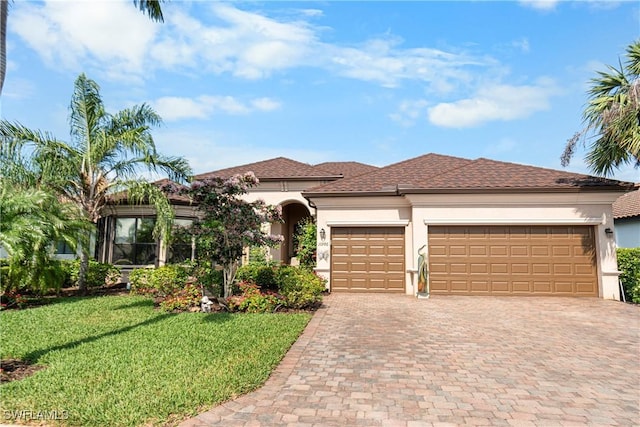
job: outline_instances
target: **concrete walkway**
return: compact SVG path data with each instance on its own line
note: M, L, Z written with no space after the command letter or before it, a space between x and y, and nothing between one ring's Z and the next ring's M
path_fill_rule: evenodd
M329 296L271 377L261 389L219 406L181 424L185 427L222 425L227 426L392 426L481 425L549 426L568 425L640 425L640 307L592 298L484 297L438 297L422 300L400 295L352 294L334 294Z

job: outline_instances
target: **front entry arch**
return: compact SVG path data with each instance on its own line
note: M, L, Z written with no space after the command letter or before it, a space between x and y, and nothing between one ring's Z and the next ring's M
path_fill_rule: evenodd
M296 256L297 250L294 243L294 236L296 232L296 228L300 221L311 216L309 209L303 204L296 201L286 202L281 204L282 208L282 216L285 223L281 224L280 232L284 239L280 249L280 261L286 264L290 264L292 258Z

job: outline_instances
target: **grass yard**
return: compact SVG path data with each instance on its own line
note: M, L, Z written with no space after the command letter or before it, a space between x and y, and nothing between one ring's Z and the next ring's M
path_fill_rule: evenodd
M0 312L1 357L27 360L47 367L26 379L1 384L0 389L0 403L6 422L16 422L5 418L8 411L30 411L34 416L39 412L68 419L56 422L71 425L94 426L127 426L172 424L211 406L252 390L262 385L309 321L311 315L306 313L284 314L213 314L197 313L169 314L154 310L152 301L143 297L123 296L99 297L61 300L51 305L25 310Z

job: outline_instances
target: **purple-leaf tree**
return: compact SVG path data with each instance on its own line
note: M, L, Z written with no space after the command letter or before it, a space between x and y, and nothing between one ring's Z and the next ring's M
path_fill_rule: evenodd
M213 269L216 265L223 266L224 298L231 296L233 283L245 246L265 246L274 247L281 243L283 239L281 235L269 235L264 228L264 224L282 221L280 208L268 205L262 200L251 202L244 200L241 196L247 193L250 188L258 185L258 180L254 174L250 172L243 175L235 175L229 178L214 177L192 182L190 186L165 186L166 191L188 196L196 207L199 216L187 230L195 239L197 258L202 261L210 262Z

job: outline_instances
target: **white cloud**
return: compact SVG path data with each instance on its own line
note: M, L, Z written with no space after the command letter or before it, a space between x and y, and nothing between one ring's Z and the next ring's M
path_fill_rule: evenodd
M519 3L524 6L532 8L537 10L546 11L554 10L560 1L561 0L519 0Z
M265 111L273 111L278 109L281 107L281 103L270 98L265 97L261 98L255 99L250 103L256 110Z
M400 103L396 112L389 115L390 118L394 121L405 127L409 127L415 124L416 120L426 115L425 112L428 106L428 102L425 100L405 100Z
M167 121L174 121L188 119L206 119L217 113L223 113L235 115L249 114L254 111L272 111L280 108L280 103L269 98L259 98L251 100L247 103L244 103L231 96L210 96L205 95L194 98L178 97L163 97L158 99L151 103L154 108L163 119Z
M304 21L282 22L254 13L241 10L226 4L216 2L211 4L210 9L217 19L217 23L209 26L196 19L179 12L168 18L165 24L171 28L171 33L165 32L151 50L151 56L165 66L170 68L177 67L187 68L202 67L216 73L228 72L238 77L248 79L258 79L268 77L275 71L282 70L305 64L311 56L311 48L316 41L316 34L312 27Z
M536 112L547 110L550 106L549 99L559 91L550 80L541 80L535 85L525 85L517 86L501 84L493 84L480 88L474 97L447 103L441 103L428 109L428 116L431 123L437 126L456 128L461 128L478 126L486 122L499 120L508 121L527 117Z
M125 2L98 2L85 0L72 2L62 1L48 1L43 4L19 3L12 10L8 21L11 31L16 33L52 67L67 69L84 68L88 63L115 77L122 77L131 72L138 76L143 73L145 53L149 44L154 38L157 26L133 7Z
M475 57L461 53L446 52L441 50L428 48L420 48L404 49L400 48L403 39L390 36L384 39L371 39L359 47L326 46L329 62L328 67L340 75L356 79L377 83L390 88L399 86L403 80L420 81L427 84L431 90L441 93L447 93L459 84L465 84L473 80L473 73L474 69L495 65L490 59Z
M313 25L308 21L322 15L318 10L298 11L287 19L236 8L234 4L218 2L199 3L198 7L206 9L207 18L189 14L190 9L177 2L162 25L153 22L127 2L113 1L85 2L50 1L43 4L17 3L11 19L12 30L20 35L51 67L71 69L79 68L100 78L117 80L126 79L140 83L160 69L189 74L227 74L242 79L257 80L298 68L307 67L323 70L335 75L392 88L408 83L418 82L427 93L443 95L473 91L479 79L491 74L495 76L504 73L502 65L492 58L452 49L448 51L428 47L404 48L402 38L388 34L347 45L323 42L321 38L326 28ZM193 105L182 105L183 109L196 117L208 114L208 107L199 100ZM528 41L523 39L516 42L518 49L528 50Z

